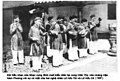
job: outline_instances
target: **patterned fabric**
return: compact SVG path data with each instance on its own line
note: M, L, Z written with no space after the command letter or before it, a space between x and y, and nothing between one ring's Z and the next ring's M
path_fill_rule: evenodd
M18 50L23 50L23 41L22 37L21 32L23 32L23 31L22 27L20 23L12 23L10 26L10 34L12 34L11 41L11 50L20 51Z
M32 46L31 44L32 48L32 52L33 56L39 56L43 54L44 50L44 42L43 31L37 27L35 26L37 25L33 25L30 29L29 33L29 37L32 41Z

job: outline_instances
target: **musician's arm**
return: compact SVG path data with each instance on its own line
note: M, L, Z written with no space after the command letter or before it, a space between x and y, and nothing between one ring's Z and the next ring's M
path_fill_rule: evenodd
M59 28L57 26L59 25L56 24L54 25L50 28L50 32L53 34L59 35L58 34L58 30L54 28Z
M12 34L16 31L17 27L12 24L10 26L10 34Z
M85 28L87 32L90 32L90 28L88 26Z
M33 31L34 33L33 28L32 26L29 31L28 37L32 40L35 41L40 40L38 38L34 37L33 36Z
M33 34L32 36L33 33L32 28L30 28L28 36L31 40L32 38Z
M23 28L22 28L21 24L19 24L18 29L20 32L23 32Z
M68 32L72 30L72 25L70 24L68 24L66 31Z
M45 29L41 24L40 28L44 33L45 31Z
M94 27L96 27L96 26L95 22L89 22L89 27L91 31Z
M47 32L40 30L40 35L44 36L48 33Z
M64 24L63 26L63 30L64 28L63 33L65 33L67 32L67 28Z

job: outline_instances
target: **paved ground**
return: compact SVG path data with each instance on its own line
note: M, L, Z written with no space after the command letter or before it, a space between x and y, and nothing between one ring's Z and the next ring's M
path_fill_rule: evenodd
M107 55L106 57L96 60L93 61L84 65L80 66L78 66L69 70L65 71L68 72L81 72L79 73L84 72L94 72L98 73L99 72L103 72L112 73L117 72L117 57L109 56Z
M98 54L92 55L88 55L87 58L79 58L78 61L74 61L74 62L66 60L67 59L63 59L63 65L59 67L52 67L52 64L51 63L47 64L44 64L43 66L43 70L39 70L35 71L31 68L30 67L29 60L30 62L30 57L28 56L25 57L25 65L19 65L15 66L12 64L12 60L11 59L7 61L6 66L4 62L3 67L3 71L5 71L5 66L8 73L14 73L12 72L16 73L16 72L18 73L23 72L27 73L25 72L44 73L53 73L58 72L56 73L61 72L73 72L71 73L80 72L116 72L117 70L117 57L109 56L108 57L107 53L99 52ZM99 41L98 45L99 43L99 49L109 49L109 44L108 40L99 40L98 43Z
M25 65L19 65L15 66L12 64L12 60L8 60L10 61L6 63L6 67L8 68L6 68L9 73L18 72L16 73L25 72L33 72L37 73L35 72L40 73L38 72L42 73L40 72L44 73L48 73L63 72L73 72L71 73L80 72L117 72L117 57L111 56L109 56L105 53L98 53L100 54L93 55L89 55L85 58L79 58L79 60L77 61L71 62L73 61L69 61L65 59L63 59L63 65L59 67L52 67L52 64L51 63L47 64L44 64L43 68L44 68L43 70L39 70L35 71L31 68L30 67L29 60L30 62L30 57L28 56L24 57L26 58ZM3 70L4 72L4 68L5 68L3 63Z

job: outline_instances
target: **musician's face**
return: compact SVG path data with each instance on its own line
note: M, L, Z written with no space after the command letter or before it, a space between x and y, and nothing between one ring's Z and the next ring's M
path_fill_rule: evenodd
M51 18L50 23L54 22L53 18L52 20Z
M92 21L96 21L96 17L94 17L93 16Z
M67 25L68 24L67 21L64 21L64 24Z
M15 19L14 20L15 23L19 23L19 21L20 21L18 17Z
M63 19L58 19L58 23L61 24L63 23Z
M79 20L76 18L74 18L74 22L77 22Z
M71 22L74 22L76 20L72 19L71 18Z
M83 24L86 28L88 26L88 22L83 22Z
M78 20L79 19L75 18L70 21L74 22L77 22Z

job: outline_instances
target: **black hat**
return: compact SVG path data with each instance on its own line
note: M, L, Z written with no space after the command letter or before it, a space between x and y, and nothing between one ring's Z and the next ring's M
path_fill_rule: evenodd
M92 18L96 16L94 14L89 17Z
M57 21L59 19L64 19L64 16L60 15L57 17Z
M67 21L66 17L65 19L64 17L63 21Z
M52 17L54 16L49 16L51 17L48 17L48 21L49 21L54 18Z
M87 19L83 18L81 21L81 23L86 22L87 22Z
M75 18L79 18L78 17L74 15L69 17L70 20Z
M19 16L18 15L14 15L13 18L14 19L19 18Z

